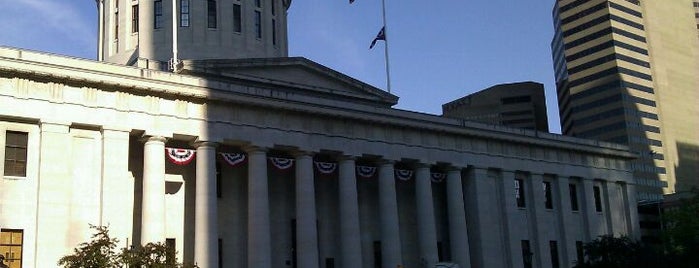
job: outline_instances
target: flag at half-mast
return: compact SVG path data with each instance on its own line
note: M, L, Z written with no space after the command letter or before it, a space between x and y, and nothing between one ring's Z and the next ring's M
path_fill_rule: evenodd
M376 37L375 37L371 43L370 48L371 49L374 47L377 41L381 40L385 41L386 40L385 29L385 25L379 32Z

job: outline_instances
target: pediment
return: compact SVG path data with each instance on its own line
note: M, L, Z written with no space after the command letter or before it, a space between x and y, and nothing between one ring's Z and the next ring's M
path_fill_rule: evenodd
M398 97L382 90L307 59L299 57L288 57L282 58L237 59L229 60L192 60L183 62L183 73L201 76L206 76L216 79L228 79L243 82L266 84L271 87L287 90L292 90L297 94L322 95L335 99L350 101L366 101L391 107L397 103Z

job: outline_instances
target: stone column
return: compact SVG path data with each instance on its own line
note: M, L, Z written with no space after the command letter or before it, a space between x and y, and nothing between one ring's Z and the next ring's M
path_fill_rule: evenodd
M310 153L302 152L296 155L296 223L297 244L296 242L298 267L317 268L319 263L318 252L318 237L316 219L317 221L316 211L314 181L313 166L313 160Z
M393 161L386 161L380 164L378 188L379 194L379 203L381 243L382 267L392 268L402 264L401 243L400 239L399 222L396 190L395 185L395 178Z
M150 242L165 242L165 201L164 197L165 193L165 138L161 136L150 136L146 138L144 150L143 188L142 197L141 245L144 245Z
M571 227L573 226L572 210L570 197L569 178L565 176L557 176L555 186L556 184L554 195L555 197L554 210L557 210L558 222L558 226L560 235L559 248L560 257L564 267L572 266L573 262L571 258L576 255L575 239L574 238L575 235Z
M459 266L464 268L471 267L468 239L468 235L462 182L461 169L454 168L449 170L446 179L447 187L447 199L448 217L449 231L452 261L456 262Z
M529 189L525 189L531 201L527 205L530 222L529 222L531 233L530 240L532 240L533 256L533 263L534 267L543 267L550 259L549 241L544 232L542 223L545 221L545 216L544 212L545 206L545 198L542 174L530 173L530 177L525 183Z
M199 142L195 144L196 146L196 180L195 203L195 238L194 259L195 263L202 267L216 267L218 264L218 213L216 190L216 144L208 142Z
M248 243L247 241L248 256L247 265L251 268L271 268L271 246L270 223L268 179L267 172L267 159L265 150L257 147L252 147L247 150L249 162L248 163Z
M134 185L132 177L129 173L128 162L129 164L129 130L102 129L102 148L103 152L102 175L102 217L100 225L109 225L110 234L114 237L128 237L132 236L133 220L131 216L126 217L123 215L132 215L134 204Z
M520 229L514 219L520 209L517 205L515 186L515 172L510 170L501 170L501 177L498 181L501 194L500 199L502 203L501 218L502 218L503 240L505 244L506 256L509 256L504 263L505 263L512 267L517 267L524 262L521 253L521 241L519 238L523 237L522 233L526 233L528 231ZM525 194L525 204L530 205L532 198ZM523 183L520 187L524 187Z
M427 267L433 267L438 260L436 229L436 225L434 211L434 206L430 176L430 169L428 165L419 165L415 171L415 193L417 221L417 231L420 253L420 257L421 263Z
M362 263L360 223L359 215L358 196L355 160L350 157L345 157L339 160L339 203L341 247L341 267L361 267Z

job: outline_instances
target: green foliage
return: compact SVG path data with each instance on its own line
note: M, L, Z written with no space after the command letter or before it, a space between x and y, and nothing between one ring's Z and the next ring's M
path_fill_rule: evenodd
M163 243L149 243L142 247L122 248L119 253L116 252L118 240L114 238L109 238L108 227L104 226L92 226L91 224L90 228L95 230L91 241L82 243L73 250L73 254L62 257L58 262L58 265L67 268L118 268L126 266L131 267L154 268L197 268L198 266L190 264L185 264L177 263L175 250L168 247Z
M663 238L666 254L678 263L678 267L699 267L699 194L697 190L693 190L693 197L689 199L684 199L680 201L680 205L666 209L663 215Z
M105 268L118 267L118 256L115 252L118 240L114 238L110 238L108 232L108 227L104 226L96 226L90 225L90 228L95 230L95 234L92 235L92 240L89 242L83 242L78 247L73 250L73 254L62 257L58 262L58 265L67 268L81 268L85 267L98 268Z

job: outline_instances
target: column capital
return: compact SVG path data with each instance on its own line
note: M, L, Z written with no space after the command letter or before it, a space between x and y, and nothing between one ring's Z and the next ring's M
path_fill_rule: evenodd
M249 154L254 153L260 153L258 152L264 153L268 152L269 149L265 147L250 145L246 145L248 146L243 146L241 149L245 152Z
M383 165L393 165L397 162L394 160L384 159L380 159L376 161L376 164L380 166Z
M167 138L163 136L159 136L153 135L155 136L147 135L143 135L140 140L140 141L144 143L153 142L160 142L165 143L167 140Z
M338 161L350 161L348 160L356 161L359 157L352 155L348 155L342 154L343 155L339 155L337 158Z
M299 150L295 150L291 152L291 155L296 158L303 157L303 156L307 156L312 158L316 153L311 151Z
M204 141L203 141L198 140L194 142L193 141L192 146L196 148L203 147L212 147L217 148L220 144L216 142Z

